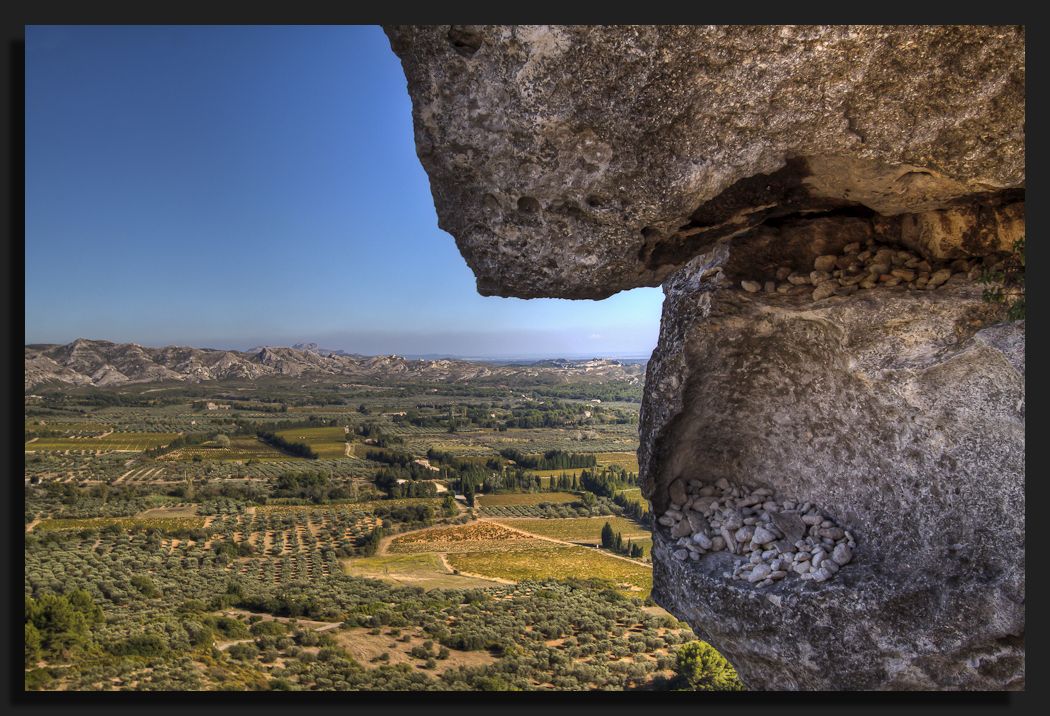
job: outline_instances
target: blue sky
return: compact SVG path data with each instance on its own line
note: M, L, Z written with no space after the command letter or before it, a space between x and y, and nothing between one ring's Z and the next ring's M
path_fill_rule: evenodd
M507 356L647 355L655 345L662 299L661 289L635 289L602 301L528 300L478 296L473 276L448 234L438 230L427 178L415 154L409 101L400 64L379 27L85 27L31 26L26 28L26 342L67 342L79 336L162 346L172 344L235 348L309 341L356 352Z

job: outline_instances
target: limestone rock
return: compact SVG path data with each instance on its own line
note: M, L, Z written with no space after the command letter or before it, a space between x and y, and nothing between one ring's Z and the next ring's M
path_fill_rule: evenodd
M684 483L680 478L671 483L669 490L669 493L672 503L681 505L685 503L687 498L686 487Z
M671 535L676 538L686 537L692 534L692 530L688 521L683 519L677 522L671 531Z
M702 465L704 480L723 490L751 479L810 509L819 506L841 526L852 559L836 573L836 538L819 536L823 517L805 528L775 590L792 591L790 614L755 589L774 583L771 573L756 583L731 578L749 545L734 538L746 517L729 514L704 558L654 531L654 598L727 656L748 686L757 689L999 689L1024 687L1024 322L1003 323L1002 309L982 301L976 260L939 285L932 269L921 291L922 262L979 257L1006 247L1024 230L1025 56L1023 27L981 26L397 26L386 30L407 74L418 155L429 176L440 226L453 236L485 296L600 298L631 287L664 285L660 341L648 365L641 417L639 461L643 493L660 515L677 496L668 495L671 481ZM818 256L841 255L825 283L864 289L815 304L810 273ZM744 294L740 282L776 279L776 293ZM816 542L832 553L814 572L807 561ZM922 256L879 246L879 242L908 247ZM790 536L775 546L786 555Z
M412 100L417 154L429 175L440 226L454 236L484 295L600 298L630 287L658 284L712 242L780 214L861 205L885 215L942 210L961 197L1024 184L1024 28L1000 26L387 26L392 49L401 59Z
M748 686L761 689L1015 689L1024 685L1025 531L1024 322L1001 323L1002 313L981 299L982 285L968 281L946 283L936 291L860 293L821 304L757 304L734 291L708 291L690 281L688 266L667 282L660 343L648 367L639 454L644 491L659 509L666 472L685 464L704 465L705 479L742 475L802 504L806 529L849 540L843 527L863 538L846 567L832 574L846 553L838 544L815 572L798 562L782 585L808 580L788 627L780 610L702 567L685 574L655 554L653 600L689 623L732 662ZM696 264L726 262L731 248L722 246ZM768 629L760 640L752 638L758 626Z
M702 514L690 510L686 513L686 517L691 533L704 532L709 528L709 524Z
M806 527L799 516L795 513L778 512L771 514L771 522L784 534L784 538L793 542L799 540L804 536Z
M777 538L775 534L763 527L760 526L756 528L752 537L752 541L757 544L764 545L774 542Z
M834 549L830 558L838 565L843 566L850 562L852 558L852 551L846 544L839 544Z

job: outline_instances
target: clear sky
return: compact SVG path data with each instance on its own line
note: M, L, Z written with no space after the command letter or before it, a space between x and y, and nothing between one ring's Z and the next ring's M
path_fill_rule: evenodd
M410 102L402 69L380 28L371 26L245 27L83 27L33 26L26 28L26 340L30 343L63 343L82 337L159 346L172 344L230 348L309 341L354 352L499 356L647 355L656 343L662 294L659 289L636 289L602 301L528 300L478 296L473 276L448 234L438 230L427 178L415 154Z

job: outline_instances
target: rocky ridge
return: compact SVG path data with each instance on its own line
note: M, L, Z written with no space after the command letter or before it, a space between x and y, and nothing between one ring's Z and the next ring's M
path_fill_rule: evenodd
M412 360L399 356L374 356L342 355L330 352L324 355L315 350L268 346L246 352L182 347L147 348L134 344L119 344L106 341L79 339L64 346L25 346L25 391L47 384L100 387L162 381L193 382L234 379L252 380L277 376L299 377L344 376L353 380L466 382L470 381L531 380L556 384L579 380L596 382L613 381L640 382L643 368L613 360L569 361L559 365L495 365L454 360Z

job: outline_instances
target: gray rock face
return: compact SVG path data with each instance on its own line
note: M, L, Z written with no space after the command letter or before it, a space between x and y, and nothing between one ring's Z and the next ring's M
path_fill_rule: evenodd
M665 299L658 346L647 368L638 453L643 490L660 517L654 534L654 598L729 657L748 686L757 689L1004 689L1024 686L1024 322L1005 323L1003 310L981 300L981 260L1010 249L1024 233L1024 28L942 26L634 27L397 26L386 30L408 78L419 158L429 174L440 226L453 235L485 296L601 298L623 289L664 284ZM760 485L802 515L770 522L783 534L765 557L751 543L757 518L739 513L711 523L702 545L685 534L683 493L692 480L708 486L694 496L692 510L706 511L712 486Z
M1024 186L1024 30L1019 27L941 26L392 26L385 29L403 65L412 99L417 152L429 175L440 226L453 235L485 296L601 298L626 288L655 285L719 237L736 234L769 219L815 209L864 206L886 216L939 210L968 195ZM908 227L916 243L940 241L932 219Z
M859 539L849 566L830 579L845 549L829 554L813 572L802 588L781 581L759 593L724 578L708 556L684 568L666 562L663 533L654 534L654 600L686 621L732 661L749 687L764 689L999 689L1024 687L1024 659L1024 322L1001 323L1000 309L981 301L981 286L971 281L951 282L932 292L889 288L811 303L807 298L719 289L698 278L731 254L725 244L676 273L666 285L660 343L650 363L642 414L640 460L645 492L658 514L666 507L665 486L671 478L761 483L802 503L810 502ZM807 530L842 536L818 516ZM781 598L780 608L765 598L768 590Z

